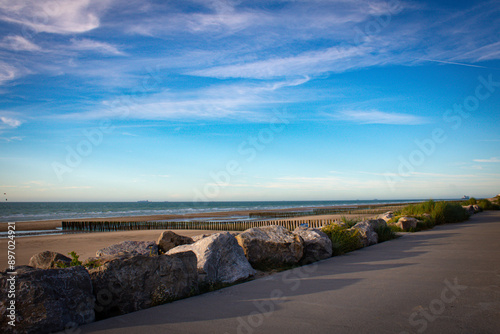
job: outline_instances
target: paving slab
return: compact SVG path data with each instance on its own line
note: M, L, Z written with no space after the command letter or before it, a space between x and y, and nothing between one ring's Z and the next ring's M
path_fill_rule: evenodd
M288 333L500 333L500 212L489 211L473 216L468 222L439 226L431 230L409 234L397 239L313 264L202 295L141 311L92 323L77 329L82 333Z

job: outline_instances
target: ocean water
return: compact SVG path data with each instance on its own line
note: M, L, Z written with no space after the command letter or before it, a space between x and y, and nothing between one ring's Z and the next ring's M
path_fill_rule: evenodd
M282 201L244 202L6 202L0 203L0 222L51 220L60 220L76 218L98 218L155 215L205 213L209 214L213 212L248 210L256 210L299 208L307 209L313 207L346 206L369 204L400 203L419 200L369 200L367 201Z

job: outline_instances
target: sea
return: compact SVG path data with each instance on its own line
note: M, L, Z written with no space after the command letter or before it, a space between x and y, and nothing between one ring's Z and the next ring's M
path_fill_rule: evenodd
M424 200L406 199L396 200L358 200L336 201L249 201L227 202L151 202L147 201L129 202L0 202L0 223L29 221L57 220L91 218L126 217L153 215L181 215L197 213L206 213L208 218L211 213L217 212L249 210L256 211L275 209L288 209L292 208L305 209L315 207L348 206L413 202L418 202ZM235 219L245 219L245 217L235 217Z

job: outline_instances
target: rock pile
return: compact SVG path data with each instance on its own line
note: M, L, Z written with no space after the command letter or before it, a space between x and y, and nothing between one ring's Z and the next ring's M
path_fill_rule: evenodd
M48 251L34 255L30 261L30 266L17 267L16 328L9 325L6 293L10 275L6 272L0 273L0 323L2 332L26 333L45 333L61 331L69 326L73 327L94 321L96 317L101 318L132 312L196 294L206 285L232 283L247 279L256 273L256 269L268 270L309 263L332 257L332 243L329 237L319 229L300 227L292 232L281 226L274 225L249 229L237 235L225 232L191 238L180 236L171 231L164 231L157 241L126 241L99 250L94 258L87 259L82 266L69 267L72 260L61 254ZM385 218L359 222L351 228L358 230L363 245L368 246L378 242L376 228L386 225Z

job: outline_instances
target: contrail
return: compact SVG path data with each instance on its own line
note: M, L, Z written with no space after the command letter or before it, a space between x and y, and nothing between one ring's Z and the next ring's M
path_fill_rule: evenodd
M418 60L422 60L426 61L442 63L448 64L465 66L469 67L482 68L489 69L489 68L484 66L476 65L461 63L446 61L436 60L421 58L417 58Z

